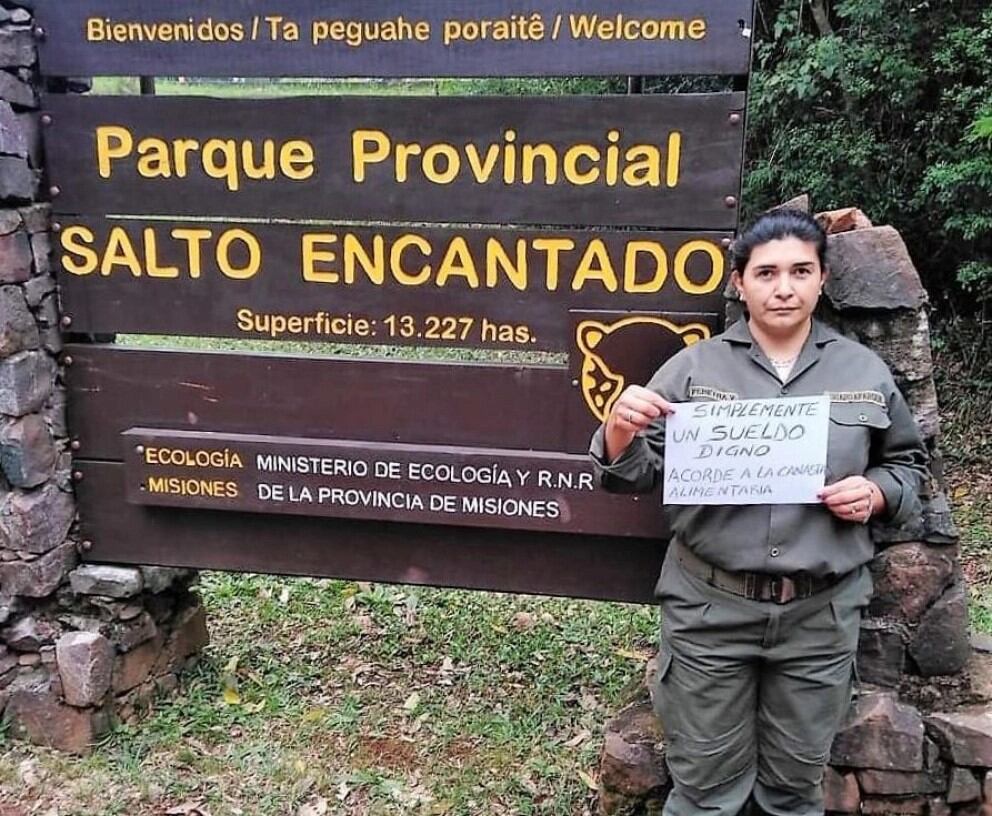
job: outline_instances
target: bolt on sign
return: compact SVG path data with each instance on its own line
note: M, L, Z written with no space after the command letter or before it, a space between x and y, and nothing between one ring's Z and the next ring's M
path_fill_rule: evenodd
M237 98L48 95L43 119L65 325L91 339L123 333L360 345L364 357L129 348L110 343L70 343L66 350L81 521L94 560L302 574L643 601L650 600L666 534L657 496L618 496L596 491L585 445L626 384L645 380L665 358L719 330L729 240L736 228L744 134L744 92L663 95L414 97L362 95L251 98ZM495 2L384 2L359 10L344 2L231 0L154 4L123 0L37 1L42 69L48 76L181 74L202 77L479 77L520 76L710 74L742 86L750 59L751 0L532 3L524 15ZM426 347L427 361L397 360L387 351L394 346ZM479 351L505 353L514 363L453 361Z

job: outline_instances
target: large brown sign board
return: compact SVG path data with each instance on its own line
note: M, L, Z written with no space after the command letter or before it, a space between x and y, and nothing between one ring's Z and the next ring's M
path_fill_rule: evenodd
M557 351L573 351L577 339L570 311L599 309L656 311L660 303L670 312L715 314L721 308L726 271L725 245L732 233L482 228L457 228L130 220L62 216L56 252L65 274L61 278L61 305L76 332L220 336L247 339Z
M244 217L365 221L664 226L671 229L734 229L742 163L744 97L743 93L664 96L392 98L388 97L313 97L258 100L240 99L48 96L46 147L56 213Z
M573 0L565 5L539 0L516 7L497 0L388 0L363 5L343 0L230 0L150 2L146 0L35 0L37 20L46 33L41 46L42 70L51 75L315 76L322 77L363 76L396 77L669 74L745 74L749 69L752 0Z
M657 496L613 496L595 489L587 441L627 384L645 381L665 358L719 330L727 241L736 227L744 137L744 93L667 96L206 98L46 97L43 119L65 325L82 334L136 333L363 344L377 360L284 354L164 351L70 342L64 353L84 549L93 560L275 572L649 602L667 534ZM215 0L158 4L135 0L37 1L43 68L50 75L128 75L385 77L716 74L748 72L752 0L576 0L566 8L539 1L518 13L493 0L364 4L307 0ZM556 353L568 358L561 365L466 363L437 348ZM433 346L434 362L387 359L379 346Z

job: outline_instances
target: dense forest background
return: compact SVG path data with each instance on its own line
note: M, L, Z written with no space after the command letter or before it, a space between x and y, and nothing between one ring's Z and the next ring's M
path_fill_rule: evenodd
M857 205L876 223L890 223L901 231L923 276L940 317L963 315L983 320L992 292L992 4L987 0L758 0L756 42L749 114L744 204L752 214L800 192L808 192L816 210Z

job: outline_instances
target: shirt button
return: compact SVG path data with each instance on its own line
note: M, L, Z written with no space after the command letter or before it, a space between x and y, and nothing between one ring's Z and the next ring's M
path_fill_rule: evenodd
M780 553L780 551L778 547L773 547L770 551L770 556L773 557L777 557Z
M868 421L868 416L864 414L859 414L858 418L860 422L864 423Z
M789 389L785 387L784 386L781 390L781 394L786 395L789 393Z

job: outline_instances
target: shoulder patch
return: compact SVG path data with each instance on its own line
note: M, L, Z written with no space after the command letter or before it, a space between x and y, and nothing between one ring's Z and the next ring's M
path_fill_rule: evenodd
M884 396L881 392L870 390L864 390L860 391L845 391L825 392L832 403L869 403L884 408L888 407Z
M733 392L724 391L705 386L693 385L688 388L688 395L689 399L700 398L715 401L733 401L739 399L739 395Z

